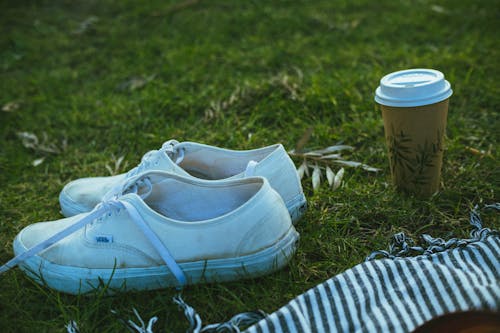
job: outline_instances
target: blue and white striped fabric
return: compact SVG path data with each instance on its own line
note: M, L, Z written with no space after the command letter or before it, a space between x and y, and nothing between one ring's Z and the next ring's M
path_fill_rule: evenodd
M319 285L296 298L286 305L249 328L246 332L402 332L409 332L431 319L447 313L477 309L500 310L500 238L496 236L488 236L485 240L446 252L414 258L401 258L376 260L363 263Z
M278 332L410 332L431 319L444 314L472 310L500 311L500 238L498 232L481 228L478 214L474 211L471 215L471 223L476 228L472 233L471 239L445 241L427 236L423 238L432 246L426 249L408 246L405 237L399 234L390 252L377 251L364 262L334 277L302 294L275 312L265 317L245 331L249 333ZM408 254L413 251L425 253L414 257L400 258L401 255ZM379 254L388 258L373 260ZM442 252L431 253L437 250Z

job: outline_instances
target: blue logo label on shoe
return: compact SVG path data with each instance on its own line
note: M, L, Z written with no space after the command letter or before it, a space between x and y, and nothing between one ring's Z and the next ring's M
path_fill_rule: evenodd
M98 243L112 243L113 241L113 237L108 235L98 235L100 236L95 236L95 241Z

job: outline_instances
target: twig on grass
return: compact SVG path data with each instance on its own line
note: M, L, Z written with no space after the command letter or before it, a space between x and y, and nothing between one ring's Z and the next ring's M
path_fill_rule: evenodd
M360 162L347 160L342 157L342 152L349 151L353 151L354 147L347 145L333 145L322 149L312 150L305 150L303 148L310 138L313 132L312 128L308 128L304 133L297 143L295 149L288 152L290 156L302 160L302 164L296 169L301 180L305 174L308 178L310 174L309 169L312 169L312 184L314 192L319 189L321 182L321 170L324 170L326 178L330 187L334 190L339 188L345 172L344 167L349 167L360 168L369 172L377 172L381 170ZM333 164L342 167L335 173L332 169Z

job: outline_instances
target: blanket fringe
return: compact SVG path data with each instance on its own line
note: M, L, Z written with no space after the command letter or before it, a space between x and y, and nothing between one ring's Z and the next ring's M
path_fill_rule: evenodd
M68 333L80 333L79 327L78 326L76 322L77 321L72 320L64 327L66 328Z
M137 319L139 320L140 326L131 320L126 320L122 317L118 311L112 310L111 311L117 318L119 322L123 324L127 328L129 332L136 333L153 333L153 325L157 322L158 318L155 316L149 319L147 327L144 321L141 317L136 309L132 308L133 311Z
M261 310L258 310L254 312L247 312L238 314L232 317L229 321L221 323L211 324L202 327L202 320L198 313L182 299L180 294L173 298L173 300L183 311L185 316L191 325L187 331L189 333L240 333L240 327L247 327L256 323L265 317L267 314Z
M380 258L385 258L392 259L400 257L406 257L416 255L428 255L467 245L479 241L483 240L488 236L494 234L498 234L498 231L487 228L483 228L478 205L476 205L470 214L470 223L473 228L468 239L453 238L445 241L441 238L435 238L427 234L423 234L422 238L427 247L412 245L416 243L404 233L401 232L394 235L388 250L378 250L371 253L364 261L369 261ZM489 205L485 205L483 209L492 209L500 211L500 203L497 203Z

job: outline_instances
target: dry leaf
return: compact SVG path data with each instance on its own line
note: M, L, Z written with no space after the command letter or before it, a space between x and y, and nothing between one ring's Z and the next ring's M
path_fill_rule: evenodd
M361 166L365 171L374 172L379 172L381 169L369 166L370 165L362 164Z
M346 150L352 151L353 149L354 151L354 147L346 145L337 145L333 146L330 146L326 148L318 150L311 151L310 153L313 153L321 155L328 154L335 152Z
M119 91L129 91L131 92L142 88L154 79L156 75L154 74L146 77L142 76L133 76L119 84L116 88Z
M43 138L40 143L40 141L37 136L33 133L27 132L17 132L17 135L22 141L23 146L34 151L43 153L60 154L61 150L55 143L49 142L49 139L46 133L43 133ZM63 144L64 147L64 141Z
M333 184L333 190L335 190L340 187L342 179L343 179L344 173L345 172L344 168L341 168L337 173L335 176L335 178Z
M12 101L7 103L2 106L2 111L7 112L12 112L18 110L20 107L20 103L17 101Z
M329 155L325 155L321 156L321 159L341 159L341 155L339 154L327 154Z
M115 168L118 169L119 169L122 162L124 158L124 155L120 156L117 160L115 164Z
M124 159L124 155L121 156L117 158L113 155L112 154L112 159L114 163L114 168L107 164L105 166L110 175L115 175L119 173L120 169L120 167Z
M493 158L492 153L491 155L492 145L490 144L489 148L487 151L478 149L472 147L466 146L465 149L469 152L475 155L479 155L482 158L486 156Z
M444 7L437 5L431 5L430 9L435 12L440 14L444 14L448 13L448 9L447 11Z
M247 98L250 94L249 90L244 87L237 86L233 91L229 97L230 98L215 100L210 102L210 106L204 111L204 120L209 121L213 119L220 118L224 117L224 111L231 109L234 105L236 103Z
M40 165L44 162L45 158L46 157L40 157L42 158L35 159L32 163L33 166L36 167Z
M314 167L312 175L312 182L313 190L315 191L319 188L321 180L321 172L319 166L316 164Z
M308 177L312 176L311 175L309 171L310 166L309 165L307 162L307 160L303 160L305 161L303 162L305 166L305 175Z
M303 154L304 156L313 157L321 157L322 155L318 153L314 152L308 152Z
M329 186L332 186L334 182L335 176L335 174L332 169L328 166L326 166L326 175L328 182Z
M301 164L297 170L298 176L299 174L299 179L302 179L304 175L307 171L308 167L306 161L304 160L302 164Z
M333 162L339 164L349 167L355 167L353 168L360 167L367 171L373 172L377 172L381 170L380 169L372 167L362 163L353 161L338 160L334 160Z
M94 16L90 16L79 24L78 28L72 31L73 34L78 34L76 35L82 34L84 33L96 23L99 21L98 17Z
M27 148L34 149L36 149L36 145L37 146L39 141L37 136L33 133L27 132L18 132L17 135L22 141L23 146Z
M106 163L105 167L109 173L110 175L114 175L114 172L111 167L107 164Z

